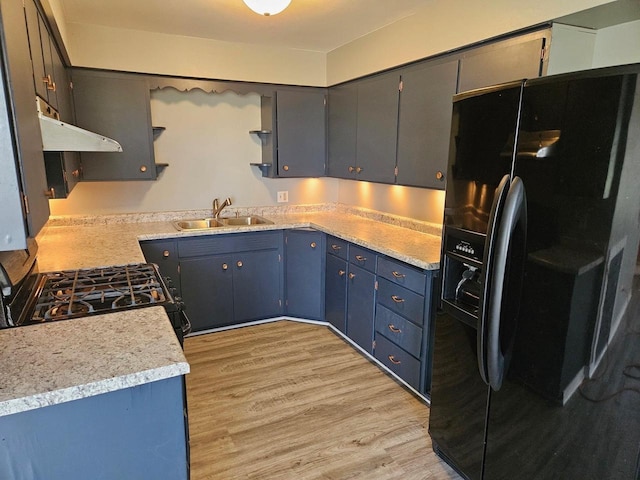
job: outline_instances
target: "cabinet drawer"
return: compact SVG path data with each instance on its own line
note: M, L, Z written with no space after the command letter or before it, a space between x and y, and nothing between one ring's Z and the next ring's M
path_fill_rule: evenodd
M375 334L375 351L374 356L393 372L417 390L419 390L420 378L420 361L378 333Z
M415 292L423 295L425 291L426 277L425 273L414 267L383 257L379 257L377 271L378 275L383 277L394 283L398 284Z
M327 252L337 256L338 257L346 260L348 257L348 242L328 235L327 240L327 245L326 243Z
M423 325L424 303L424 297L413 292L403 287L396 285L389 281L383 278L378 278L378 292L377 301L394 312L399 314L419 325Z
M377 255L373 251L359 247L354 245L350 245L349 252L349 262L373 273L375 273L376 261Z
M416 357L420 357L420 353L422 342L422 328L398 315L393 312L382 305L378 305L376 310L375 323L375 328L376 332L383 335L388 339Z

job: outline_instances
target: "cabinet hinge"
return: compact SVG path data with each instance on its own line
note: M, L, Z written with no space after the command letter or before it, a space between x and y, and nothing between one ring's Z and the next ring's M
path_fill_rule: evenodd
M288 237L286 236L285 235L284 240L285 245L289 244L288 243Z
M377 341L373 340L372 345L372 349L375 350L376 346L376 342Z
M281 263L282 261L282 259L281 254L278 254L278 262Z
M178 274L180 275L181 271L181 267L180 264L178 264L177 269Z
M378 288L378 281L376 280L374 284L374 290L376 290L377 292Z
M398 167L397 165L394 169L394 174L397 178L398 174Z
M73 88L73 83L71 80L69 83L69 89L72 90L73 90L74 86Z
M325 94L323 101L324 106L326 107L327 105L327 97Z
M278 302L279 302L279 307L282 307L282 301L280 298Z
M545 60L548 52L549 48L548 46L543 46L541 49L541 51L540 60L543 61Z
M399 83L399 92L402 92L403 90L403 80L400 80Z
M23 203L23 209L25 216L30 214L29 203L27 195L23 193L22 197Z

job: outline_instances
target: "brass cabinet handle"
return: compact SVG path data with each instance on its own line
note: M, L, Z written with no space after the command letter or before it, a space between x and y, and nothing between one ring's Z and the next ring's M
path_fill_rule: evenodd
M437 180L443 181L444 179L444 173L442 171L438 171L435 176Z
M51 199L55 199L55 190L52 186L50 189L46 190L45 190L44 194L47 198Z
M361 167L357 167L356 169L356 173L361 173L363 170L363 168Z
M393 271L392 274L395 278L405 278L406 275L398 272L397 271Z
M405 301L404 299L399 297L395 295L392 295L391 297L394 302L397 303L403 303Z
M140 172L144 172L143 173L147 171L147 167L146 165L142 165L140 168Z
M345 273L347 273L343 270L339 270L338 273L339 276L344 276Z
M315 249L317 246L316 242L311 242L310 246L311 246L312 249Z
M351 166L349 166L348 169L349 173L353 173L355 171L355 167Z
M49 89L49 85L52 83L52 79L50 74L48 74L44 77L42 77L42 79L43 83L47 84L47 88Z
M168 250L164 250L162 255L163 255L164 258L166 258L170 256L170 252Z
M331 246L332 250L337 251L341 250L341 246L340 246L336 244L332 244Z
M396 333L402 333L402 330L396 327L392 324L388 324L388 327L391 332Z
M400 360L396 360L394 356L392 355L388 355L388 359L395 365L400 365L401 363L401 361Z
M284 165L283 168L284 171L288 171L289 170L289 166L288 165Z
M367 260L366 257L365 257L361 255L357 255L356 254L355 259L358 261L362 262Z
M356 277L356 274L352 273L349 273L348 276L349 279L352 279Z
M228 265L227 263L223 263L222 266L222 270L226 271L228 269Z
M240 268L243 266L243 262L242 261L238 261L237 263L237 267Z

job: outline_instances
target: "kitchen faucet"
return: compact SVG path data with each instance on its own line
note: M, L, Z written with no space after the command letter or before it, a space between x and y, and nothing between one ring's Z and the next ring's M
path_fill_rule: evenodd
M219 205L219 202L217 198L214 198L213 203L213 217L217 219L224 208L233 204L230 198L229 197L225 199L221 205Z

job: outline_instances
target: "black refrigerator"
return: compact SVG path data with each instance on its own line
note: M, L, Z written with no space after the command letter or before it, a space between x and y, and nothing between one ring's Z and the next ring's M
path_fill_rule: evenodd
M467 479L640 479L640 286L635 273L640 233L640 65L628 65L511 83L455 95L446 191L441 264L442 278L441 306L435 325L429 430L436 453Z

